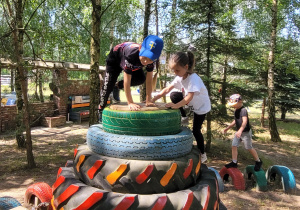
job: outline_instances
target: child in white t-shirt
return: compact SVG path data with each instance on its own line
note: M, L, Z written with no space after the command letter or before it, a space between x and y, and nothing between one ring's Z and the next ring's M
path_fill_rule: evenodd
M165 106L174 109L180 109L182 117L182 125L188 124L188 118L183 108L185 105L189 106L194 113L193 126L192 130L195 138L197 142L197 146L201 153L201 162L205 162L207 159L206 153L204 151L204 139L201 130L202 125L205 119L206 114L211 110L211 103L209 97L208 92L201 78L195 73L193 71L195 65L195 61L194 56L192 52L177 52L170 57L169 64L169 68L175 73L176 77L169 86L165 88L156 96L151 100L154 102L167 94L174 88L178 89L181 92L172 92L170 96L172 103L165 104L167 105Z

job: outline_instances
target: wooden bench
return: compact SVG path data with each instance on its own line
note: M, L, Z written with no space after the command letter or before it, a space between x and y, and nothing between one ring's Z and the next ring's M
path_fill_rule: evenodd
M89 119L89 111L90 105L89 100L89 96L70 96L69 99L70 102L72 102L69 107L69 120L81 123L81 121L85 119ZM71 101L70 99L71 97Z
M70 105L68 110L69 116L69 120L72 121L82 123L80 122L84 119L89 119L89 113L90 105L89 100L90 102L89 95L87 96L70 96L69 99ZM111 97L109 97L107 103L107 105L110 105L112 100Z

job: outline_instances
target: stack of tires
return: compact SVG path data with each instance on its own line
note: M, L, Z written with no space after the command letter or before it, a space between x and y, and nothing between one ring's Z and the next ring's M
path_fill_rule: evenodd
M114 209L124 210L129 209L162 209L166 210L181 209L219 209L219 193L217 180L214 172L210 170L201 162L199 150L193 148L193 135L189 129L180 125L180 111L158 108L145 108L140 111L129 111L123 110L122 106L113 105L103 111L102 120L102 125L96 125L89 127L87 135L87 144L79 146L74 152L74 160L67 162L66 166L59 169L56 181L52 186L53 196L51 203L53 209L103 209L107 210Z

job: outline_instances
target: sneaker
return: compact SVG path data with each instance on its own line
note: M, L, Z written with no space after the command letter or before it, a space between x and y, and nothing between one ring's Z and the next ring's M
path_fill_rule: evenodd
M261 161L255 161L254 171L255 170L256 171L260 171L261 167L263 163L261 159L259 160Z
M237 168L238 164L233 162L233 161L225 165L226 168Z
M181 125L184 126L188 126L189 125L189 121L188 117L181 117Z
M207 157L205 152L204 154L201 154L201 163L203 163L207 161Z
M118 104L120 101L120 93L118 92L120 92L118 87L116 86L114 86L113 91L113 101L117 102Z

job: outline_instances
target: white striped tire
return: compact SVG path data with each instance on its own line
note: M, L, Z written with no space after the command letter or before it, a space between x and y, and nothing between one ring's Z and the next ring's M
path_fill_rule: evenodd
M103 130L102 125L94 125L89 128L87 134L87 145L92 151L101 155L112 157L128 159L149 160L162 160L171 159L187 155L191 151L194 137L190 129L186 127L182 127L182 129L180 133L172 135L158 136L138 136L120 135L116 134L108 133Z

